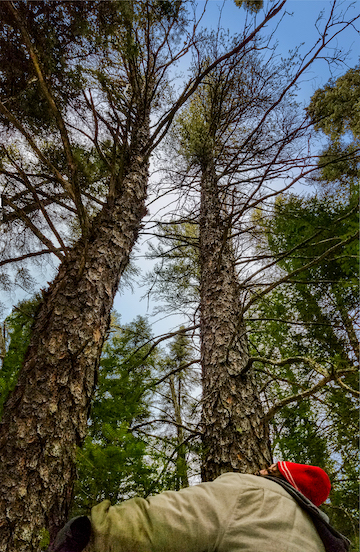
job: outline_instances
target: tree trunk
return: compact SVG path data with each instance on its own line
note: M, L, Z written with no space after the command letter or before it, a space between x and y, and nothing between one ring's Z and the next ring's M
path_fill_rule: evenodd
M145 123L140 123L132 147L126 175L118 185L119 194L95 219L85 247L80 239L60 266L57 276L44 296L35 321L31 340L16 388L6 403L0 429L0 551L30 551L40 550L40 541L47 527L50 531L51 540L67 518L75 475L75 449L85 438L89 407L96 380L96 371L109 322L110 314L120 277L128 262L130 252L137 238L139 227L145 212L144 204L148 177L148 159L141 153L148 138L148 117Z
M201 347L203 390L202 424L203 430L203 443L202 480L210 481L227 471L240 471L244 473L252 473L271 463L271 456L267 424L263 423L263 411L253 371L242 372L248 361L248 343L245 325L242 317L241 290L235 269L234 256L228 234L225 218L222 214L214 166L209 162L203 169L201 189L200 239L201 295Z
M176 464L176 490L190 486L189 485L187 472L188 468L186 458L186 447L184 441L184 432L182 426L181 403L181 398L180 381L178 381L179 390L176 394L174 374L169 377L169 383L171 392L171 396L174 408L175 418L177 425L176 429L177 431L177 441Z

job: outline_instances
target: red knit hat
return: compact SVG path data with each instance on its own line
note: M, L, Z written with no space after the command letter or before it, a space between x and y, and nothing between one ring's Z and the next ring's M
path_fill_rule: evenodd
M284 461L280 461L277 465L279 470L284 477L292 486L303 494L307 498L313 502L316 506L320 506L328 497L330 492L331 486L329 478L325 471L316 466L307 465Z

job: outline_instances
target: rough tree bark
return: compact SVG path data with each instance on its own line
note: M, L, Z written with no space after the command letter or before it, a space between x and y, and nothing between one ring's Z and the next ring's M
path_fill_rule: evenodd
M217 180L214 166L210 160L202 167L200 226L200 256L201 278L200 297L201 313L200 323L203 390L202 421L204 450L202 464L202 480L209 481L228 471L254 472L271 462L271 455L267 424L263 421L263 411L256 382L252 370L243 372L249 358L246 330L242 316L241 289L235 269L234 258L227 223L221 209Z
M16 388L5 406L0 428L0 550L37 551L44 528L50 528L51 539L65 522L71 498L74 478L76 444L81 442L85 436L88 411L100 355L120 277L128 261L131 250L136 240L141 220L145 213L144 205L148 175L148 161L142 152L148 139L149 117L145 115L132 142L128 173L118 185L121 192L112 204L108 204L93 222L86 248L80 240L59 267L57 276L44 295L36 320L32 338Z

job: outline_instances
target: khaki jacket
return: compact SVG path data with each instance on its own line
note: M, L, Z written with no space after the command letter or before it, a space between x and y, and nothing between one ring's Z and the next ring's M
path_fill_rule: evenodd
M92 552L271 552L324 552L325 548L309 516L281 486L265 478L235 473L226 473L213 482L205 483L178 491L167 491L148 499L134 498L112 507L107 499L93 508L91 513L92 537L88 550Z

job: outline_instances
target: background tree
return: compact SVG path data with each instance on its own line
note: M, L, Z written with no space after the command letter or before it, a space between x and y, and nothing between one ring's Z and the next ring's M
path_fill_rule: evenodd
M174 465L171 487L178 490L189 485L190 476L199 475L198 449L199 422L198 401L195 397L200 391L200 379L194 364L198 362L194 357L193 346L190 339L183 331L175 335L169 346L169 350L163 361L163 369L169 376L159 388L160 398L160 405L164 418L172 422L166 434L168 439L170 438L173 443L173 467Z
M339 249L319 263L303 271L264 297L254 307L249 325L252 329L250 340L254 364L267 404L267 417L271 419L273 449L278 458L320 465L330 474L332 489L328 513L338 528L352 539L356 550L357 491L355 487L357 476L357 434L358 365L357 350L352 338L356 331L357 287L358 276L356 239ZM334 198L317 196L304 199L293 197L277 203L267 229L267 238L272 252L276 255L286 244L292 249L296 243L305 243L304 238L318 234L316 241L310 241L285 260L279 261L282 273L292 274L298 267L320 255L331 244L352 234L356 225L357 209Z
M9 395L14 388L21 368L25 352L28 346L30 339L32 326L40 297L36 297L32 300L19 302L12 312L4 321L2 326L3 330L2 358L0 374L0 420L2 415L3 405Z
M78 449L77 467L78 477L75 488L75 496L72 511L77 512L85 512L100 501L106 498L115 503L126 499L136 494L146 497L157 479L157 460L152 456L148 440L132 430L133 426L152 420L151 405L154 400L152 384L156 379L158 356L156 349L149 353L151 334L149 325L145 319L139 317L132 323L124 326L112 325L111 336L105 345L100 363L98 380L91 408L88 434L82 447Z
M71 515L90 512L90 508L105 498L118 502L136 495L145 496L171 488L177 489L188 485L188 474L193 475L194 456L199 450L190 443L196 436L196 429L186 429L185 423L195 428L194 400L190 394L199 383L191 368L194 363L190 341L183 333L176 334L168 354L154 346L150 327L146 319L138 316L131 324L121 325L114 312L108 338L103 349L96 388L91 407L91 412L88 422L88 434L83 445L77 449L77 479L71 509ZM3 402L15 384L31 333L31 327L39 300L36 296L33 300L20 302L6 319L4 324L8 330L3 366L0 372L1 398ZM41 549L49 543L44 531Z
M198 306L199 288L200 275L199 270L198 225L196 221L186 222L186 218L175 223L160 223L154 232L156 239L149 242L146 257L156 262L152 270L145 274L141 281L141 285L146 288L148 298L152 297L161 303L159 307L155 306L154 310L155 314L161 313L170 315L175 312L179 313L188 319L189 323L195 323L194 314Z
M287 320L304 327L299 331L295 328L291 339L294 345L304 355L306 350L310 350L317 363L328 362L337 384L351 392L356 393L353 383L354 367L358 360L358 305L356 291L358 272L356 261L358 254L357 232L358 224L358 185L359 181L358 152L359 132L350 115L352 110L356 121L356 94L352 95L343 103L334 101L331 108L326 97L321 90L316 92L310 104L309 110L315 116L314 105L319 114L323 109L320 123L325 129L329 129L340 108L344 110L344 125L333 132L330 144L320 158L318 172L314 179L318 186L318 194L305 198L292 196L278 199L268 217L260 217L266 239L267 246L278 259L276 264L286 275L286 283L269 296L268 316L270 309L278 310L278 318L286 314L287 308L291 313ZM346 80L352 90L354 81L359 75L359 69L349 71L335 83L326 86L324 90L335 95ZM291 255L280 259L283 249L291 250ZM345 385L341 377L343 368L345 379L349 377L349 386ZM284 326L284 343L289 344L285 337L289 326ZM337 147L341 149L336 157L334 153ZM275 315L273 322L277 322Z
M359 113L357 107L360 90L360 67L358 64L336 80L331 81L323 88L318 90L313 96L307 111L314 124L315 128L321 135L325 134L328 140L327 147L323 150L319 163L319 173L317 179L329 193L335 195L340 199L343 194L344 200L349 201L350 196L358 194L359 172L360 137L360 126Z

